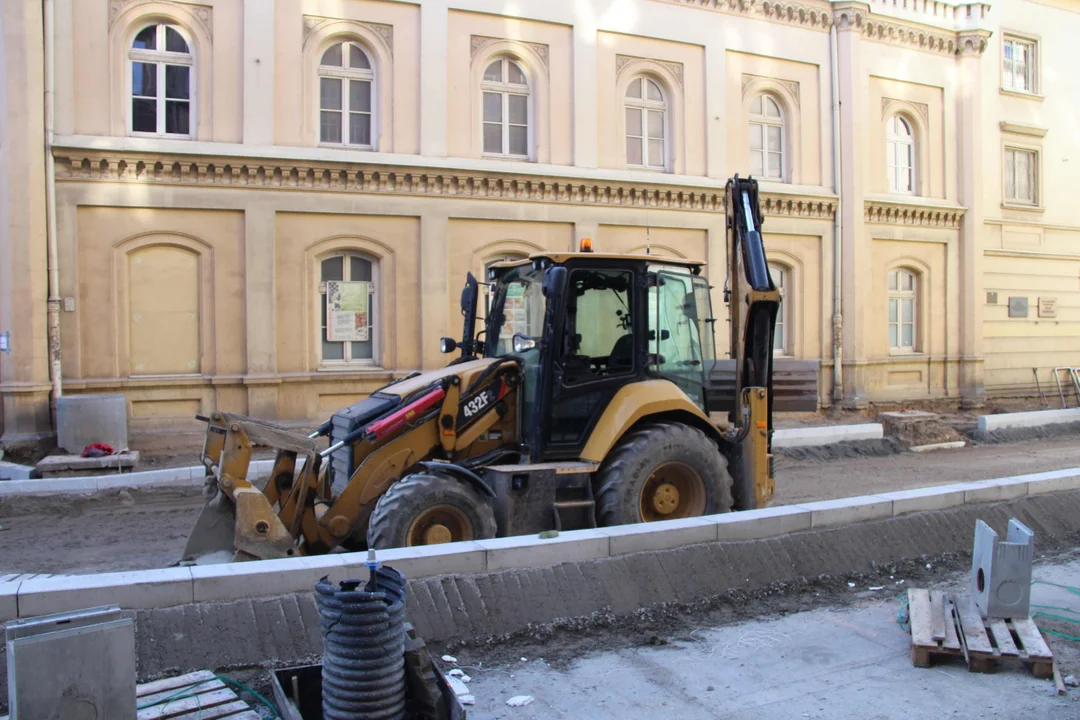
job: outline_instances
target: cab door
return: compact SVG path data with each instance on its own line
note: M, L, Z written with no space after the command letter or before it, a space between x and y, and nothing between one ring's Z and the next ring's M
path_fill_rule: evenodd
M564 302L563 324L553 349L552 396L549 418L545 428L543 458L549 460L578 458L594 426L616 392L623 386L640 378L642 373L640 335L642 330L634 270L628 269L578 267L570 271Z

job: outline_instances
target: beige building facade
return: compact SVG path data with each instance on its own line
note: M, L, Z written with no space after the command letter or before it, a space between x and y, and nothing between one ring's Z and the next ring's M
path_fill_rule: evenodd
M707 260L723 329L724 182L736 173L760 178L768 258L785 298L775 348L780 355L819 361L821 406L942 398L978 406L989 395L1027 393L1056 366L1080 366L1080 205L1070 196L1080 177L1080 80L1074 71L1080 1L1009 0L992 4L902 0L841 1L677 0L12 0L0 4L0 397L4 442L33 439L49 432L51 395L124 392L136 431L169 430L217 408L299 425L326 416L407 371L441 366L438 337L461 333L457 299L464 274L501 258L575 247L586 236L602 251L668 254ZM345 333L327 307L341 287L362 310Z

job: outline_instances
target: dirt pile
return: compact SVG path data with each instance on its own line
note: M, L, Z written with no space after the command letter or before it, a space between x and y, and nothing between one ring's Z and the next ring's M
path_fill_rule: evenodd
M914 447L959 441L964 439L955 428L943 422L937 414L921 411L900 411L880 413L877 420L883 424L885 435L896 439L907 447Z

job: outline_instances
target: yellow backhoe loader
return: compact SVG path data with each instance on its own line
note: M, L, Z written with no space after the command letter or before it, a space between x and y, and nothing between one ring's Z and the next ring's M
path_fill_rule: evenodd
M208 417L202 460L207 469L207 503L188 541L182 564L323 554L338 549L388 548L691 517L764 506L772 496L772 349L779 294L769 274L763 243L756 180L734 177L726 187L728 267L724 295L729 311L731 355L735 362L735 391L715 392L709 378L715 364L710 285L699 261L650 255L602 254L583 239L579 252L553 252L493 265L483 285L469 273L461 298L463 339L442 338L442 351L460 355L441 370L404 376L338 413L308 437L239 415L218 411ZM263 445L278 450L266 487L258 489L248 477L252 449ZM480 331L476 329L481 296L487 308Z

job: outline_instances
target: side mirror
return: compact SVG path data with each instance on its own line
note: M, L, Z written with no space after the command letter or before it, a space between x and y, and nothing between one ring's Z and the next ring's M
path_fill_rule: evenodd
M516 333L512 339L513 349L515 353L522 353L537 347L537 342L535 338L520 333Z
M565 267L556 266L548 269L545 273L542 285L542 291L545 298L554 298L562 296L565 292L567 281L568 273Z
M477 303L479 296L479 284L470 271L466 278L466 283L461 294L461 311L464 318L461 344L455 345L462 350L462 358L476 354L475 339L475 331L477 308ZM445 347L446 337L441 344Z
M448 354L454 351L458 346L457 342L453 338L447 337L440 338L440 352L444 354Z

